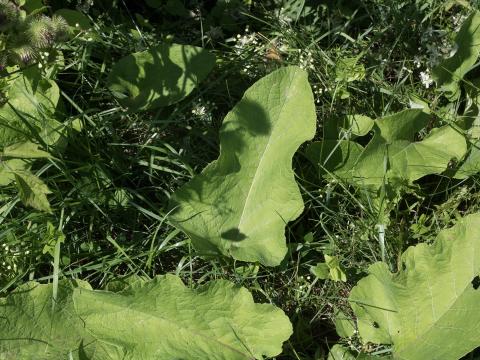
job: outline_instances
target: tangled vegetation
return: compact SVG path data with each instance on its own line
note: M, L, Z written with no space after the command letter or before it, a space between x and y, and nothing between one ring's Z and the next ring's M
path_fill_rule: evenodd
M366 359L477 359L480 346L480 261L480 190L479 103L480 13L476 1L400 0L311 1L307 0L230 1L166 0L0 0L0 359L290 359L315 360Z

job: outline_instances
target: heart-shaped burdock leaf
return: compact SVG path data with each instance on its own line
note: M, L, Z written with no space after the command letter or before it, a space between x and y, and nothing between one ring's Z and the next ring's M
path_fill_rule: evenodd
M220 157L172 195L170 220L180 229L189 235L196 249L205 253L219 253L244 261L257 261L268 266L278 265L286 255L285 227L288 222L298 217L303 210L303 202L292 168L292 157L302 143L312 138L315 134L316 118L313 96L305 71L297 67L285 67L275 71L261 79L248 89L238 104L227 114L220 132Z
M108 78L108 86L121 105L126 107L131 111L146 110L171 105L185 98L208 74L212 69L215 63L215 56L203 48L188 45L170 44L162 44L148 50L131 54L119 60L114 66Z

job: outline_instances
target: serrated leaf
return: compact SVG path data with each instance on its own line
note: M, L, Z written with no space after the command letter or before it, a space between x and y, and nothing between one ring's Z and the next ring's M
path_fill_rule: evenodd
M460 30L455 38L456 53L451 57L444 60L436 67L432 71L432 76L441 90L446 92L447 96L452 99L457 99L460 95L460 89L459 84L463 78L474 66L480 53L480 12L474 11L464 22Z
M60 137L60 130L62 126L54 117L55 112L59 102L60 96L60 92L58 87L54 81L39 78L35 75L29 76L22 75L13 80L8 90L8 102L0 108L0 145L5 146L23 142L32 139L36 139L42 141L48 145L54 144Z
M6 160L0 158L0 186L4 186L10 184L15 179L15 175L14 175L16 171L22 171L27 170L29 164L22 159L10 159Z
M392 274L385 263L376 263L369 268L369 275L363 279L352 289L349 300L357 318L358 329L363 342L393 344L394 359L420 360L429 359L456 360L477 347L480 342L480 313L477 308L480 301L480 263L477 258L480 251L480 214L473 214L462 219L452 228L440 232L432 246L424 243L407 249L401 258L402 267L398 273Z
M220 132L220 157L205 168L202 172L173 194L171 207L173 211L169 219L180 229L188 234L197 249L204 252L228 255L242 261L258 261L265 265L274 266L279 264L286 254L285 233L286 223L298 217L303 210L303 202L292 169L292 157L301 144L314 136L316 119L312 92L307 79L307 73L298 67L285 67L273 72L260 80L246 91L241 101L227 114Z
M47 152L40 149L38 144L36 144L27 141L27 142L18 143L10 145L5 147L0 155L2 157L12 158L27 159L49 158L52 156Z
M215 63L215 56L202 48L187 45L169 44L161 44L149 50L131 54L119 60L113 67L107 81L109 88L116 97L121 105L126 107L133 111L152 109L173 104L183 99L203 80L212 69Z
M33 207L35 209L49 213L53 212L52 211L46 195L51 193L47 186L41 179L29 172L30 171L24 170L26 171L15 171L14 174L20 198L24 205Z

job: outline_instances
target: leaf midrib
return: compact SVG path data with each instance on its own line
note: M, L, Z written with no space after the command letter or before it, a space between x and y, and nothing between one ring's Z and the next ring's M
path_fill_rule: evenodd
M241 214L240 215L238 224L237 228L240 230L245 218L245 212L249 205L251 196L252 190L255 186L262 163L266 156L265 155L271 144L274 132L275 126L272 130L269 139L261 156L257 166L251 183L246 197L244 203ZM289 102L290 98L289 94L291 90L293 82L294 82L297 71L295 71L290 78L290 81L286 91L285 92L285 100L282 105L282 107L278 113L278 119L280 119L286 105Z

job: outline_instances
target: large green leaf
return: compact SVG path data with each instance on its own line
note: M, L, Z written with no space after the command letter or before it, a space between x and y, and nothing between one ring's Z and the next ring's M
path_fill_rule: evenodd
M118 293L80 289L74 293L75 308L90 333L99 341L116 348L122 355L121 359L187 359L191 360L216 359L234 360L239 359L262 359L263 355L271 357L279 354L282 349L282 343L288 339L292 331L289 320L281 310L270 304L255 304L251 295L246 289L224 280L213 281L194 290L187 288L177 276L166 275L145 283L140 281Z
M432 245L422 244L409 248L401 257L401 268L398 273L392 274L385 263L375 263L369 269L369 275L363 279L352 289L349 300L356 315L359 333L364 342L393 344L394 359L422 360L427 359L457 360L480 345L480 312L478 308L480 301L480 214L474 214L461 219L455 226L440 233Z
M108 87L117 98L121 105L127 107L133 111L151 109L170 105L183 99L208 75L215 63L215 56L202 48L187 45L169 44L162 44L146 51L131 54L119 60L113 67L108 79Z
M120 292L102 291L93 291L86 282L60 282L56 301L52 300L53 286L30 282L20 287L5 298L0 298L0 359L26 359L53 360L62 359L117 360L160 359L165 360L186 359L190 360L217 359L231 360L240 359L260 359L277 355L281 352L283 343L292 334L292 326L283 311L270 304L255 304L252 296L246 289L224 280L213 281L194 290L187 288L177 276L167 275L148 281L137 279L119 287Z
M92 345L93 339L84 331L82 321L74 315L72 296L74 285L66 282L60 284L56 301L52 301L52 286L30 282L18 288L6 298L0 298L0 359L68 359L70 354L75 359L86 359L81 355L89 355L93 352ZM89 287L87 283L79 282L80 286Z
M14 171L25 170L30 166L23 158L29 159L47 157L46 153L38 149L38 145L32 144L31 139L49 146L55 144L60 138L63 127L54 117L60 98L59 89L55 82L41 78L35 75L29 74L17 76L11 83L8 89L8 102L0 107L0 149L3 149L0 154L2 161L0 161L0 186L7 185L14 180Z
M298 67L286 67L275 71L260 80L247 90L240 102L227 114L220 132L220 157L173 195L171 221L180 229L187 233L198 250L229 255L242 261L257 261L270 266L278 265L286 254L285 233L285 224L298 217L303 210L303 202L292 169L292 157L301 144L314 136L316 119L312 92L307 79L307 73Z
M436 67L432 71L432 76L436 81L441 90L445 91L450 98L455 99L460 96L460 90L459 85L466 73L472 69L480 53L480 12L476 11L468 17L463 24L455 39L457 50L453 56L444 60Z
M39 78L35 76L19 75L11 84L8 90L8 102L0 108L0 146L6 146L19 143L29 140L35 140L46 144L51 145L58 141L61 135L62 124L55 120L55 114L60 98L60 92L58 87L54 81Z
M457 130L449 126L434 129L421 141L415 141L415 136L429 121L430 115L417 109L409 109L392 115L386 116L375 121L373 137L364 150L357 143L346 141L335 142L330 140L311 144L307 150L307 156L316 165L354 184L378 189L385 183L410 183L426 175L441 173L447 169L449 162L453 159L461 159L466 154L467 148L465 137Z

